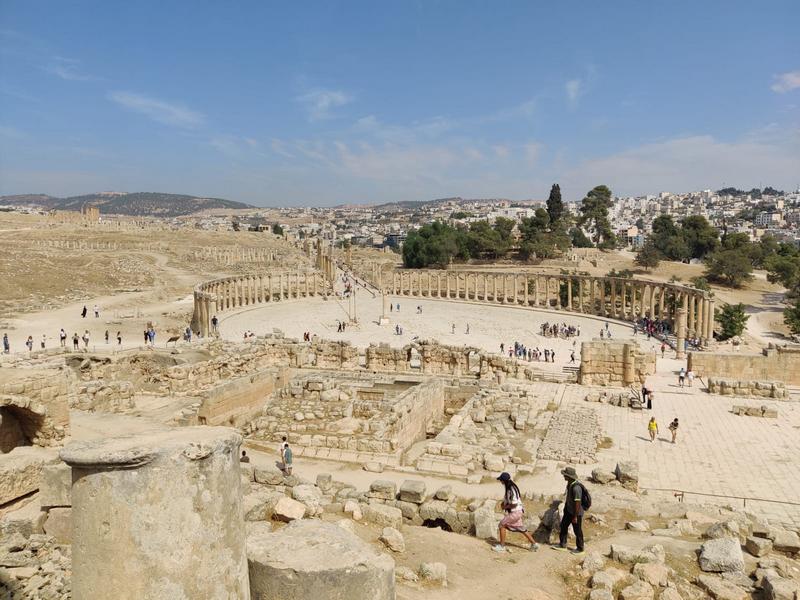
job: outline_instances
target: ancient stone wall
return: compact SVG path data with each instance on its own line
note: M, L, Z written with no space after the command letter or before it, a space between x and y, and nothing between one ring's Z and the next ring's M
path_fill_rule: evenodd
M800 347L768 347L763 350L761 354L740 354L704 353L690 352L688 360L688 369L694 371L695 375L701 377L718 377L739 380L777 381L792 385L800 385Z
M32 445L43 446L57 445L69 431L69 406L70 382L66 369L44 371L19 369L6 372L0 382L0 410L4 416L10 415L5 428L4 438L7 444L14 437L18 439L20 432ZM11 432L12 420L20 429Z
M734 396L761 397L784 399L788 397L785 385L781 382L743 380L715 377L708 377L708 381L707 386L709 393Z
M581 346L581 362L577 381L583 385L622 385L627 386L643 383L646 376L655 373L655 355L641 350L636 343L630 343L614 341L602 341L597 340L590 342L583 342Z
M226 382L200 394L202 402L198 412L198 423L206 425L215 425L240 426L260 413L268 397L277 389L285 385L288 379L287 368L272 368Z

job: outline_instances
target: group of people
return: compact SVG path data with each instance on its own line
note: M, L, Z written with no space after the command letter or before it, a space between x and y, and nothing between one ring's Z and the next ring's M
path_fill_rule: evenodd
M347 323L344 321L337 320L337 332L341 333L346 331Z
M93 308L94 317L99 319L100 315L100 308L96 303ZM86 318L88 313L88 310L86 305L84 305L81 312L81 316L82 318Z
M303 341L306 342L311 342L312 340L312 333L310 332L304 332L303 335Z
M662 337L671 334L671 324L668 320L653 319L649 317L643 317L634 322L634 336L640 331L646 334L648 340L652 336Z
M582 529L582 523L585 513L591 506L591 497L585 485L579 481L576 470L572 467L567 467L560 471L566 482L566 487L559 532L559 543L551 546L554 550L570 551L574 554L580 555L584 553L584 537ZM504 515L499 524L498 531L499 543L492 548L497 552L507 552L506 541L509 532L519 533L523 535L529 544L530 551L537 551L539 547L525 523L525 511L519 488L508 472L503 472L496 478L504 487L504 492L502 504ZM567 547L568 533L571 526L575 535L576 547L571 550Z
M517 358L531 362L534 361L555 362L555 350L551 349L540 350L538 347L534 348L530 348L519 342L515 341L512 348L510 344L507 353L509 358ZM500 353L506 355L505 343L500 343ZM574 351L572 354L572 362L574 362Z
M81 343L83 343L83 349L87 351L91 340L91 334L87 328L81 336L75 331L71 337L73 350L77 351L81 349ZM64 328L61 328L58 334L59 344L61 348L66 348L68 336ZM3 335L3 352L9 354L11 350L10 343L7 333ZM29 335L24 343L29 352L33 351L35 344L33 336ZM43 350L47 349L48 343L48 338L47 334L42 334L39 343L39 348ZM109 330L105 330L104 335L105 344L111 343L111 335ZM122 336L121 331L117 331L116 336L116 343L118 347L122 345ZM146 337L145 344L150 339Z
M541 325L541 334L545 337L556 337L565 338L578 337L581 335L580 326L575 326L564 323L559 324L557 323L551 324L546 322Z
M648 432L651 442L654 442L659 431L658 424L654 416L648 421ZM679 425L679 421L677 417L672 420L668 428L669 428L671 435L671 443L675 444Z

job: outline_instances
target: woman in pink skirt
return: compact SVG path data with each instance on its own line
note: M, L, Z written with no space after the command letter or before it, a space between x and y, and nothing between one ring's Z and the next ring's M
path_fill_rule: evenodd
M523 534L530 544L530 550L534 551L538 549L538 545L534 540L532 535L528 530L524 523L524 509L519 488L513 481L509 473L503 472L497 479L504 485L505 489L503 504L504 516L499 525L499 544L494 545L493 549L498 552L506 552L505 543L507 532L515 532Z

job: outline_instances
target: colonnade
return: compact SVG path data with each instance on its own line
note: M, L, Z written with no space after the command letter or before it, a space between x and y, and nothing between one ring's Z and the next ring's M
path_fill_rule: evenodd
M696 337L704 344L713 338L714 314L714 301L705 291L679 285L623 278L568 275L427 270L403 270L390 273L388 284L383 286L388 294L403 296L444 299L545 308L587 314L628 321L635 321L644 317L667 321L677 336L681 353L683 338Z
M227 277L206 282L197 286L194 291L194 306L191 327L205 337L211 333L211 320L214 316L229 310L269 302L275 302L331 294L331 288L321 273L314 271L277 271L264 274Z

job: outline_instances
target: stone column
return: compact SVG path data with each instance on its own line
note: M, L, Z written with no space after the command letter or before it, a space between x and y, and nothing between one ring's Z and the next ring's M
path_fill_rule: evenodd
M523 277L524 293L524 304L527 308L528 307L530 306L529 301L529 279L527 274Z
M573 310L572 289L572 278L568 276L567 281L567 308L570 312Z
M684 294L683 305L677 310L676 321L676 359L684 359L686 356L684 348L686 336L686 319L687 315L686 302L686 298Z
M492 280L493 294L493 302L497 302L498 300L497 287L497 277L496 273L491 275Z
M599 314L603 316L608 316L608 312L606 306L606 292L605 279L599 279L598 283L600 287L600 309Z
M72 594L74 598L88 600L112 597L121 600L180 598L184 600L227 600L250 597L239 461L241 438L234 430L220 427L186 427L140 433L131 436L70 443L59 455L72 469Z
M708 299L708 313L706 329L706 337L708 345L713 345L714 341L713 335L715 324L715 301L712 299Z
M695 317L696 309L696 293L691 293L688 300L687 327L687 334L692 336L696 335L696 321Z
M445 297L449 299L450 297L450 275L449 271L445 271Z

